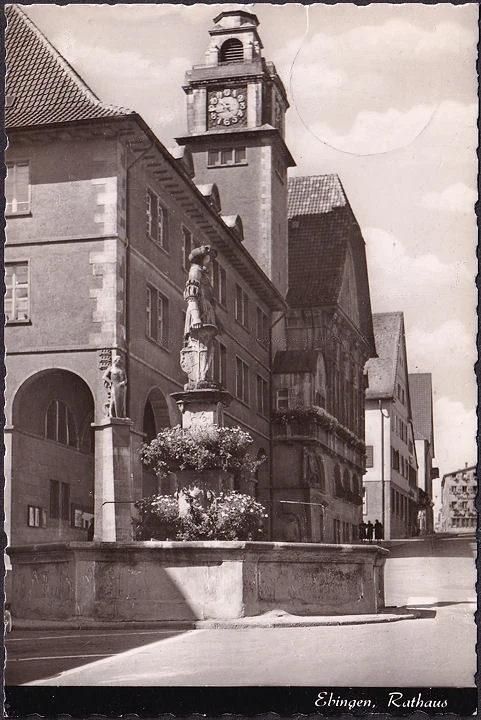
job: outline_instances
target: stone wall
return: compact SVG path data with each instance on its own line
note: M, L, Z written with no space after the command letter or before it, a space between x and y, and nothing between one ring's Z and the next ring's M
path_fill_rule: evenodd
M184 543L151 541L131 543L71 543L17 547L8 550L13 565L12 612L18 619L90 619L110 621L167 621L205 619L229 619L257 615L273 609L281 609L297 615L335 615L375 613L384 609L384 562L389 551L373 546L333 545L290 543L204 541Z

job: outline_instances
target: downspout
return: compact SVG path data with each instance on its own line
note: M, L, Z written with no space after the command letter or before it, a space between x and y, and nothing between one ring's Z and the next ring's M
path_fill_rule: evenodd
M269 470L269 506L270 510L269 515L269 539L272 540L273 532L274 497L273 492L273 424L272 420L273 390L272 368L273 364L273 353L272 330L286 315L283 311L280 316L269 326L269 396L271 404L271 408L269 422L269 453L270 457Z

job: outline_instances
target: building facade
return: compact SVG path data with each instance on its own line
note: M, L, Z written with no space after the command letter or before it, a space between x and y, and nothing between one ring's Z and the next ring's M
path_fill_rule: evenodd
M435 451L434 442L433 400L432 387L432 378L430 373L409 373L409 380L410 393L413 417L413 423L416 453L418 464L418 476L419 500L418 523L420 534L433 534L434 528L433 478L439 478L439 469L433 466Z
M443 475L441 483L441 493L440 532L475 532L477 525L477 513L475 505L475 501L477 490L477 483L476 466L468 467L466 463L466 467Z
M186 379L178 364L183 341L184 290L189 253L195 245L211 244L219 251L213 270L217 315L222 328L215 355L215 376L234 398L225 414L226 425L242 425L254 438L254 453L269 455L270 427L266 390L270 377L268 330L273 313L286 307L282 296L244 248L240 218L223 217L217 186L194 183L192 157L187 149L178 148L170 154L135 112L103 105L19 8L8 7L9 70L7 124L9 134L7 195L6 300L7 391L6 400L7 490L7 530L11 543L18 544L85 538L86 526L94 511L97 426L104 420L107 396L102 376L114 353L123 358L128 380L127 414L133 423L134 462L132 501L158 489L157 480L141 469L138 451L143 440L152 438L162 427L178 424L181 416L170 394L183 388Z
M103 104L18 6L7 7L9 60L6 119L9 142L7 151L6 342L6 529L10 545L86 539L87 526L103 505L95 494L105 462L105 421L108 398L103 375L115 356L121 356L126 373L132 478L121 499L127 508L141 497L171 488L141 468L140 445L165 427L180 424L180 414L171 394L183 389L186 378L179 365L185 310L183 295L191 249L208 244L218 251L211 273L221 334L215 345L214 376L233 398L225 413L225 425L239 425L253 435L253 454L268 457L255 477L240 483L238 489L254 494L269 508L271 538L334 542L354 540L361 515L361 485L364 468L364 363L375 354L364 242L339 180L333 175L287 181L287 169L294 164L284 140L284 116L288 106L285 90L272 64L264 60L255 15L241 11L222 13L215 18L205 63L187 74L188 133L172 151L164 147L139 115L130 110ZM300 409L314 422L298 432L283 411ZM317 279L305 292L303 277L308 271ZM331 262L332 273L319 272Z
M364 498L363 517L366 522L379 520L383 525L385 539L410 537L418 534L417 516L418 512L417 461L413 427L403 314L400 312L373 314L374 335L378 357L368 361L366 366L368 387L366 393L365 435L366 439L366 460L367 470L364 479Z

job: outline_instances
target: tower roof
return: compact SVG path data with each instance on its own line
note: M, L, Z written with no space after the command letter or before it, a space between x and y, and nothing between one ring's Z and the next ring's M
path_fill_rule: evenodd
M6 41L8 74L6 80L6 128L52 124L110 117L120 117L133 114L131 110L103 103L99 99L69 64L40 31L21 8L15 5L9 5L6 9L7 22Z
M415 373L409 375L409 385L413 417L414 434L415 440L427 440L433 446L433 408L432 385L432 377L431 373Z
M349 251L352 255L357 289L357 304L359 308L359 329L374 353L375 344L372 326L370 298L364 240L339 178L336 174L290 178L288 184L288 216L289 220L288 235L289 287L286 300L291 307L316 307L339 304Z

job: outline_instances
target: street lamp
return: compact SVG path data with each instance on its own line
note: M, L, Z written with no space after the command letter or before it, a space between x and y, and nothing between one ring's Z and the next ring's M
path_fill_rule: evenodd
M386 509L385 486L385 450L384 427L384 419L390 419L389 411L382 407L382 400L379 400L379 409L381 416L381 488L382 510L382 522L384 533L384 537L386 537ZM389 535L390 533L390 525L389 527Z

